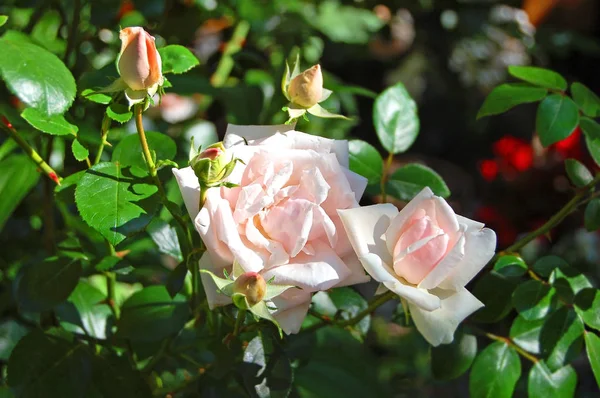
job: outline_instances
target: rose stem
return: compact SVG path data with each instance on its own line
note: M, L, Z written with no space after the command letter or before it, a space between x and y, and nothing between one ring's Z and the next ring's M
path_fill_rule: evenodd
M94 163L95 164L96 164L100 162L103 151L106 144L107 144L111 145L107 142L107 138L111 123L111 119L109 118L107 114L105 114L102 121L101 128L101 142L98 148L98 151L95 158Z
M385 185L387 181L390 167L393 160L393 155L390 151L386 160L384 167L380 184L381 198L382 203L386 203L387 199L387 195Z

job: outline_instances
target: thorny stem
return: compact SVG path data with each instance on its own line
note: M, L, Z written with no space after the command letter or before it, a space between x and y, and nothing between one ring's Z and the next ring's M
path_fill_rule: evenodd
M102 121L101 130L101 142L98 148L98 150L94 161L94 165L100 162L104 148L104 147L108 142L107 143L107 138L111 123L111 119L105 114Z
M390 151L387 158L385 163L381 180L380 184L381 198L382 203L386 203L387 199L386 187L386 183L388 179L388 175L391 164L393 160L393 155Z
M17 144L21 147L33 162L52 180L59 186L62 179L54 169L44 161L37 151L30 146L17 132L13 127L4 123L0 122L0 126L9 136L15 140Z

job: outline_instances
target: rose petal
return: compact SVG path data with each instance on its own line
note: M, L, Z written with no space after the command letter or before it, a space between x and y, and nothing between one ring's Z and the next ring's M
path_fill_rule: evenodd
M365 273L365 270L362 264L354 253L352 253L347 256L341 259L350 271L350 275L344 279L338 284L335 287L351 286L352 285L364 283L370 281L370 276Z
M474 230L478 231L484 228L485 224L482 223L474 220L472 220L466 217L458 215L456 215L457 220L460 225L464 225L466 226L468 231Z
M410 303L419 308L423 308L424 310L431 311L440 308L440 299L426 290L414 287L396 280L392 282L387 281L383 283L388 289L405 299Z
M496 235L494 231L485 227L484 229L477 231L465 232L465 237L464 258L454 269L447 278L440 283L439 288L458 290L466 285L489 261L494 256L496 245Z
M419 288L428 289L432 289L438 286L461 262L464 257L465 249L465 239L463 235L461 235L458 241L454 246L434 268L423 279L418 286Z
M212 311L216 307L230 304L232 302L231 298L219 292L216 285L210 276L204 273L200 273L201 279L209 307ZM199 268L209 270L219 277L223 277L223 269L227 267L222 267L212 260L208 253L204 253L199 262ZM230 266L228 271L232 271Z
M193 169L190 166L185 168L179 169L173 168L172 171L176 179L178 184L187 209L191 219L194 220L198 214L200 193L198 179L194 173Z
M277 321L283 331L287 334L295 334L299 332L301 328L303 322L306 316L311 303L309 298L309 300L289 309L275 312L273 316Z
M435 196L433 200L435 204L436 210L436 220L439 227L447 234L452 238L459 229L459 224L456 215L454 211L450 206L443 198Z
M224 264L231 265L233 262L233 256L229 247L220 240L218 232L220 230L216 227L221 221L219 208L219 204L222 200L219 196L218 191L214 190L208 190L207 199L202 209L195 218L194 222L195 226L206 246L208 252L213 260L217 260Z
M391 254L394 250L389 250L383 238L390 225L391 220L397 216L398 212L397 208L390 204L380 204L363 207L337 211L343 224L348 237L355 251L359 258L371 253L381 258L384 263L391 264L392 260Z
M291 285L299 287L310 292L326 290L336 285L345 279L350 275L350 271L344 263L335 253L332 249L319 242L315 248L316 254L311 256L301 252L295 257L291 259L289 264L283 265L266 270L263 274L263 277L268 280L274 277L277 284Z
M314 204L308 201L301 199L290 199L277 206L272 207L267 211L265 216L261 220L261 225L268 236L282 244L291 257L296 256L301 250L307 242L313 223L313 210Z
M253 145L255 140L260 140L278 133L289 131L293 129L293 126L289 125L252 125L244 126L240 125L228 124L225 136L223 142L226 148L229 148L235 146L246 146L246 141L251 145Z
M409 309L413 320L417 329L432 346L451 343L454 338L454 334L459 324L468 316L483 306L483 304L469 292L463 288L456 292L444 291L437 289L433 292L441 298L441 306L438 310L429 311L425 310L414 304L409 303Z
M346 168L342 168L342 171L347 179L351 189L355 196L355 200L358 202L360 201L366 189L368 183L368 179Z
M388 250L389 253L393 253L397 241L399 240L401 231L414 212L423 206L422 202L434 197L434 195L430 188L426 187L411 200L394 218L391 222L388 229L385 232L385 237Z

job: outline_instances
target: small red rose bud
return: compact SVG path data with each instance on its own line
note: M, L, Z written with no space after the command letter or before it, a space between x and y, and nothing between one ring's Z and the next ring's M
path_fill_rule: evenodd
M244 294L249 305L253 306L261 301L264 297L266 292L267 286L265 279L259 274L255 272L246 272L237 278L234 283L234 293Z

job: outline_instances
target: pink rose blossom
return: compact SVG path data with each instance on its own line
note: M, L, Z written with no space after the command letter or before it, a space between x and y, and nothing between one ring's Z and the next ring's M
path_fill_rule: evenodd
M214 188L209 190L204 207L198 213L199 191L197 179L190 167L174 171L188 210L207 248L207 252L200 261L200 267L220 275L224 268L230 269L235 258L245 272L258 272L268 281L272 279L274 284L296 286L272 300L273 306L277 308L273 314L286 333L297 333L310 305L311 293L336 287L365 282L369 279L358 261L343 228L337 210L356 208L367 183L366 179L348 170L348 145L346 141L336 141L289 130L291 126L238 126L230 125L224 140L226 149L246 164L238 163L226 181L240 185L234 188ZM202 279L211 308L230 303L230 299L218 293L211 279L203 274Z

